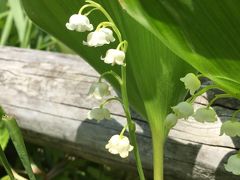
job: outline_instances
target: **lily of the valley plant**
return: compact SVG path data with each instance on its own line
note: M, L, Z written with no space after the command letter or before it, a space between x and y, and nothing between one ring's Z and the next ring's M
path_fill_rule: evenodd
M104 56L99 58L98 60L110 65L117 65L121 67L121 77L113 71L109 71L102 74L97 82L93 83L89 91L88 95L102 101L98 106L93 108L88 114L88 119L94 119L98 121L105 119L111 119L110 111L104 106L111 101L117 101L122 104L126 117L127 122L120 133L112 136L106 144L105 148L112 154L118 155L122 158L127 158L130 152L133 150L140 179L143 180L145 179L137 144L135 132L135 125L130 113L126 83L126 69L128 64L126 56L128 45L127 40L122 39L122 35L118 28L109 14L100 4L87 0L85 5L81 7L78 13L71 16L66 24L66 28L71 31L84 32L88 32L86 39L87 40L82 43L90 48L94 48L107 45L113 42L117 42L115 49L111 48L106 51ZM196 98L210 89L219 88L215 85L211 85L201 88L201 83L198 76L192 73L189 73L179 80L183 82L191 97L185 101L181 102L176 105L171 107L172 112L169 112L164 121L164 133L161 133L163 137L159 140L161 144L160 149L154 148L154 180L163 180L163 147L167 136L171 128L173 128L180 119L185 120L192 116L197 121L203 123L212 123L217 121L217 114L211 106L217 99L232 97L228 94L222 94L218 95L205 107L194 110L193 105ZM225 134L232 137L236 136L240 136L240 122L237 121L236 116L239 111L238 109L233 115L232 119L223 124L221 130L221 134ZM110 97L109 85L102 79L108 75L114 76L121 88L121 97ZM225 166L226 170L235 174L240 175L240 157L239 153L230 157L227 164ZM87 16L97 9L106 17L106 21L100 22L95 28ZM129 130L130 142L127 136L123 136L127 128ZM161 151L160 156L158 151Z
M111 49L107 50L105 57L99 57L104 63L114 65L120 65L122 74L121 77L112 71L106 72L101 75L98 82L93 83L88 93L89 97L93 97L101 101L105 97L110 95L109 88L108 84L102 81L102 78L107 75L112 75L118 81L121 88L121 97L112 97L102 102L99 106L94 108L88 112L88 119L94 119L99 121L105 119L110 119L110 112L104 106L111 101L117 101L122 104L124 110L127 118L127 123L120 133L112 136L108 142L105 147L110 153L114 154L118 154L122 158L126 158L133 149L134 154L137 161L137 165L139 173L141 179L144 179L144 175L142 167L139 153L137 145L135 131L135 127L134 123L131 118L128 100L126 82L126 68L127 64L125 59L125 55L127 51L128 43L127 41L122 39L122 36L120 32L111 17L102 6L92 1L85 1L88 3L86 5L80 8L79 13L71 16L66 24L66 28L72 31L74 30L79 32L92 31L87 36L87 40L82 42L85 45L91 47L97 47L110 44L111 42L118 41L118 45L115 49ZM87 16L94 10L99 10L105 15L107 20L103 22L100 22L98 26L93 31L93 26ZM129 131L130 141L129 141L128 137L123 135L128 127ZM115 40L115 34L117 38Z

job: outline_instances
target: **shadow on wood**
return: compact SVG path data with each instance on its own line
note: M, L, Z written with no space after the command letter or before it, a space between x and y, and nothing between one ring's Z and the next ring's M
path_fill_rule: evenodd
M86 115L88 111L99 103L94 100L86 99L86 95L92 82L96 81L99 75L86 63L79 57L70 55L6 47L0 48L0 102L8 113L15 115L24 133L25 139L35 144L52 146L93 161L109 164L113 164L118 167L135 170L135 163L132 155L126 159L122 159L117 156L109 154L105 149L105 145L111 136L119 133L126 122L123 111L120 105L116 103L110 103L108 106L112 114L113 120L109 121L105 120L98 123L93 120L87 120ZM166 145L165 162L165 180L188 180L192 179L203 180L236 180L240 178L225 171L223 166L228 156L240 147L239 141L233 140L225 135L219 136L222 122L228 119L233 111L232 107L226 105L226 101L219 101L214 108L216 109L219 119L217 123L209 124L202 124L190 119L187 121L180 121L171 131ZM152 155L151 138L148 123L135 115L133 117L137 124L137 136L144 168L148 174L152 174ZM198 98L195 104L196 108L207 103L207 95Z

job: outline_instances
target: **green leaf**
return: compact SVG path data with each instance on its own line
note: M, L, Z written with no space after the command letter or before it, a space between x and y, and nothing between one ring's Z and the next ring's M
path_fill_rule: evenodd
M5 169L11 180L14 180L15 179L11 169L11 167L6 157L2 148L1 147L0 145L0 162L3 166Z
M1 177L1 179L0 180L11 180L10 176L6 175L8 176Z
M240 73L239 69L240 65L240 38L239 34L240 30L240 13L239 9L240 5L240 1L236 0L223 0L220 2L216 0L150 0L146 1L140 0L122 0L120 2L130 15L157 36L159 40L177 55L190 64L206 76L222 87L225 91L240 99Z
M12 27L13 23L13 17L11 13L9 13L7 17L7 20L6 21L3 29L2 32L0 39L0 46L5 45L11 32Z
M157 37L128 15L120 6L117 0L99 0L98 2L108 11L121 31L123 38L127 40L129 45L126 57L127 79L127 90L131 106L147 119L151 127L154 147L154 159L156 179L161 179L158 178L162 171L163 147L165 135L163 122L170 111L170 107L183 100L186 94L186 91L182 82L180 82L180 78L185 76L185 74L195 71L192 67L183 61L165 46ZM120 67L108 65L99 59L105 56L106 51L111 48L116 48L118 44L116 42L104 47L94 48L83 46L82 41L86 39L87 33L82 33L70 31L66 29L65 25L71 15L77 13L83 4L83 1L75 0L68 1L62 0L22 0L23 5L29 17L38 25L43 29L51 34L81 56L100 73L111 70L120 75ZM99 11L93 11L88 17L95 28L101 22L106 20ZM114 78L108 78L109 82L113 85L116 90L119 90L119 86Z
M4 122L2 120L2 116L5 114L2 108L0 106L0 145L3 150L5 149L9 140L9 134L6 127L5 126Z
M35 177L32 170L31 165L26 148L24 142L20 129L17 124L16 120L12 117L8 116L4 116L3 119L4 123L5 123L9 133L12 141L19 156L21 161L22 161L24 167L30 179L31 180L35 180Z
M13 16L14 22L16 26L20 42L23 42L24 41L24 37L26 32L25 33L27 26L27 20L24 16L24 12L22 8L21 7L21 3L20 3L21 1L12 0L8 0L10 8L11 13Z
M123 36L129 43L129 48L127 54L127 87L131 105L147 119L151 121L163 121L167 113L170 109L169 107L174 105L185 97L186 92L183 84L178 80L188 72L194 71L192 67L183 62L166 47L161 42L159 39L130 17L119 5L117 1L107 0L102 1L98 1L111 15L120 29ZM66 29L65 25L71 15L78 12L83 2L76 0L69 1L57 0L47 1L49 0L22 0L24 8L31 19L43 29L50 33L80 55L100 73L112 69L117 73L121 72L119 66L113 66L104 64L100 59L101 56L105 56L106 50L110 48L116 48L117 44L113 43L112 45L98 48L90 48L82 45L82 41L86 39L86 33L71 32ZM95 28L101 21L106 20L99 12L94 11L89 17ZM108 79L118 91L119 87L114 79Z

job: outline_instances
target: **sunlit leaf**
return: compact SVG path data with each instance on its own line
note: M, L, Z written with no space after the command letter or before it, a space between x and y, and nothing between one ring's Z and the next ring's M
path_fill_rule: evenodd
M240 44L240 13L239 9L240 5L240 1L236 0L162 0L121 0L120 2L130 15L152 32L170 49L176 54L222 87L226 91L239 98L240 98Z
M148 119L155 121L163 120L172 105L174 105L184 97L186 92L183 84L178 80L188 72L193 71L193 69L182 61L167 48L150 32L130 17L119 5L117 1L107 0L98 1L104 6L111 15L120 29L125 39L129 41L129 48L127 54L127 83L130 100L132 106ZM112 69L119 74L120 68L117 66L105 65L100 59L100 56L104 56L107 49L111 47L115 49L117 45L116 43L112 45L99 48L90 48L82 45L82 41L86 39L86 33L69 32L65 27L65 24L71 15L77 12L84 1L72 0L73 1L57 0L37 0L33 1L29 0L23 0L23 5L28 15L36 24L56 37L80 55L100 73ZM105 20L99 12L94 12L90 15L90 19L96 27L100 20ZM120 88L113 79L109 79L116 89Z

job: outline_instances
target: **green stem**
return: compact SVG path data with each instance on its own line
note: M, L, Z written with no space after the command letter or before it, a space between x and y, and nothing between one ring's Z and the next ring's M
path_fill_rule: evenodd
M111 75L118 81L120 85L122 84L122 80L119 76L118 74L111 70L106 72L105 72L102 74L101 75L99 78L99 82L101 82L103 77L107 75Z
M110 98L106 100L100 104L100 108L102 108L107 104L112 101L119 101L122 105L122 100L118 97L114 97Z
M220 94L218 95L217 95L211 100L207 106L208 109L217 99L224 98L228 98L233 97L229 94Z
M11 169L11 167L5 155L1 146L0 144L0 161L4 167L11 180L15 180L13 173Z
M198 73L197 78L202 78L207 77L202 74L199 74Z
M113 22L102 22L97 26L96 30L98 30L103 27L111 27L114 31L118 38L121 43L122 39L121 34L120 32L116 26Z
M188 99L186 101L190 103L193 103L196 99L197 97L201 95L207 91L211 89L215 89L219 87L215 85L210 85L208 86L207 86L198 91L198 92Z
M127 92L126 81L126 65L122 65L124 66L121 66L121 72L122 76L120 79L122 80L117 80L120 82L122 98L123 107L126 115L129 132L131 144L134 146L134 154L136 161L138 171L140 180L145 180L144 174L140 157L139 151L138 149L136 136L135 131L135 125L131 118L130 110L129 105ZM99 9L108 20L107 24L104 25L110 25L117 35L120 44L122 42L122 38L121 34L110 15L108 13L101 5L95 2L90 0L86 0L87 3L89 3L89 7L91 5L96 8ZM126 51L127 45L124 48L126 53ZM113 77L117 77L119 76L115 76ZM83 11L81 10L80 10L81 12ZM110 73L113 74L113 73L114 72Z
M238 110L236 110L233 114L232 119L236 119L237 114L240 113L240 109Z
M145 180L145 178L144 174L140 157L139 149L138 149L136 136L135 131L135 125L131 118L130 110L129 105L127 93L126 82L126 66L122 66L121 70L122 74L122 82L123 82L121 87L121 91L123 103L124 108L127 120L128 127L129 131L130 139L131 143L134 147L134 154L136 161L138 171L140 180Z
M152 126L151 128L152 136L153 152L153 156L154 174L154 180L163 180L164 178L164 171L163 173L164 167L164 148L165 140L164 133L164 129L156 129L157 126Z
M128 126L128 124L126 124L122 130L120 134L120 138L123 138L123 135L126 130Z

